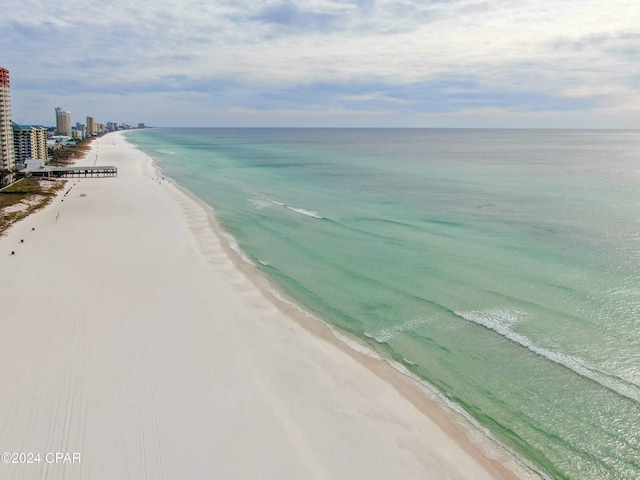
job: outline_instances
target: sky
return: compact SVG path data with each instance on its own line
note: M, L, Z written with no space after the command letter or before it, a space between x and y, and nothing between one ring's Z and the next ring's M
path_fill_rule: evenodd
M46 2L41 0L4 0L0 20L0 66L10 69L12 116L17 123L55 125L55 106L72 112L72 122L84 123L88 114L98 121L176 127L220 126L366 127L601 128L640 128L640 2L636 0L158 0L143 3L127 0Z

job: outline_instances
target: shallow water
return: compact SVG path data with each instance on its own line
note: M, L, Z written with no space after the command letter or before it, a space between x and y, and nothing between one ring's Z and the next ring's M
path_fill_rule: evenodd
M127 133L127 139L154 157L162 171L212 206L224 228L234 236L245 255L301 306L330 323L361 338L439 390L496 437L551 478L592 479L640 479L640 248L640 131L292 129L149 129Z

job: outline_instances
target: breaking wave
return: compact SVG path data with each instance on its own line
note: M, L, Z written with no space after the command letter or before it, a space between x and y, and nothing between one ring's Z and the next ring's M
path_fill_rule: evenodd
M515 332L511 329L518 323L528 318L528 313L519 310L503 309L491 309L486 310L463 312L454 312L458 317L486 328L546 359L564 367L583 377L591 380L606 388L634 401L640 402L640 387L634 383L592 366L582 359L547 349L536 345L524 335Z
M277 201L271 199L266 197L261 197L261 201L257 200L250 200L252 203L260 208L264 208L265 204L261 202L267 202L267 204L271 204L279 207L283 207L289 210L299 214L318 219L324 219L324 217L317 212L303 208L295 207L290 206L284 203Z

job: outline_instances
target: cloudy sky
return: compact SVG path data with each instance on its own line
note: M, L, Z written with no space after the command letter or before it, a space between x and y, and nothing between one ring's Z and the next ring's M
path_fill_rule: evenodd
M13 120L23 123L55 124L54 107L71 110L73 123L91 115L99 121L113 121L160 126L315 126L640 128L640 3L636 0L158 0L137 3L127 0L49 2L41 0L4 0L0 20L0 66L10 69Z

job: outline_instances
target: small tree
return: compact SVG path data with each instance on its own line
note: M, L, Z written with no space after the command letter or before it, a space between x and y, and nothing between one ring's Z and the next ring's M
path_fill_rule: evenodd
M11 181L12 174L12 170L3 168L1 169L0 170L0 187L2 187L8 185Z
M9 168L4 168L0 169L0 187L6 186L12 183L15 179L19 171L16 166Z

